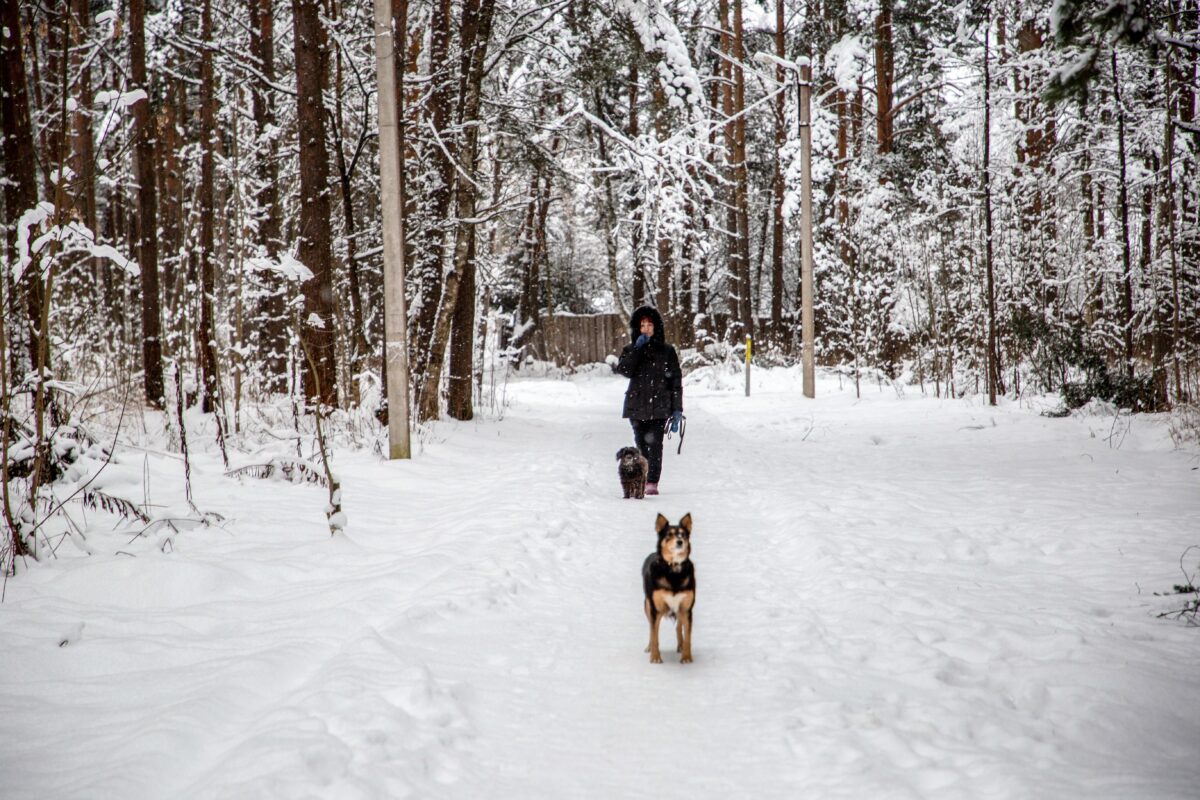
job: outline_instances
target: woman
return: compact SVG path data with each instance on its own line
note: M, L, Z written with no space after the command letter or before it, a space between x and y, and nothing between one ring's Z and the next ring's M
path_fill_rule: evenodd
M682 416L682 385L680 365L675 349L665 342L662 318L656 308L645 306L634 311L630 321L631 344L625 346L613 371L629 378L622 415L630 420L636 444L649 463L645 493L657 496L662 464L663 439L668 425L673 432L678 431Z

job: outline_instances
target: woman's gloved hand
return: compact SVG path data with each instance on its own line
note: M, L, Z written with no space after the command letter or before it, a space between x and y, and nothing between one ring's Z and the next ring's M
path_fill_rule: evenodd
M682 411L676 411L673 412L669 425L669 430L672 432L677 432L679 431L683 416Z
M635 348L639 349L643 347L650 341L650 337L645 334L641 334L635 342Z

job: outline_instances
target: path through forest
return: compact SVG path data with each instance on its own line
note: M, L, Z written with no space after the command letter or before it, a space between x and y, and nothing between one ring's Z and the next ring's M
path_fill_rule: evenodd
M1185 547L1195 542L1200 506L1195 456L1171 450L1160 419L1047 418L1021 403L992 409L971 400L935 400L872 385L860 400L834 377L823 377L816 401L802 400L795 371L760 371L752 398L741 396L739 375L707 370L691 375L685 391L689 430L681 456L670 442L659 499L621 500L613 454L630 436L619 410L623 381L603 374L510 381L502 418L435 426L412 463L386 463L365 452L338 455L350 527L342 539L322 535L321 492L315 487L223 478L212 454L197 462L197 503L230 517L223 530L176 535L169 553L137 542L110 556L96 533L93 557L63 557L9 582L0 620L0 763L11 797L731 797L1058 797L1083 791L1095 798L1190 798L1199 784L1195 630L1157 618ZM639 574L656 514L693 514L698 593L693 664L680 665L664 624L664 665L648 664ZM174 460L148 460L159 497L175 486ZM125 464L130 481L146 465Z

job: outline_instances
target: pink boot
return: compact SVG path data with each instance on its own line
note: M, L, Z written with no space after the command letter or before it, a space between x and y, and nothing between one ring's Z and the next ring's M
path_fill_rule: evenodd
M658 483L652 483L648 482L645 486L645 495L659 495L658 487Z

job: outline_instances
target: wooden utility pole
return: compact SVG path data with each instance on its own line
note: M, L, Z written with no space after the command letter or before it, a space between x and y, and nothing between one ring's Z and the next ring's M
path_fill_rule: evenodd
M803 390L805 397L815 398L815 379L814 356L815 327L813 305L813 265L811 149L811 64L808 58L802 57L796 61L799 99L799 130L801 142L802 190L802 233L801 290L802 336Z
M388 400L389 459L411 459L410 428L409 423L407 313L404 288L405 274L405 236L401 193L400 152L395 65L396 40L390 0L374 0L382 203L382 221L384 245L384 275L386 379Z

